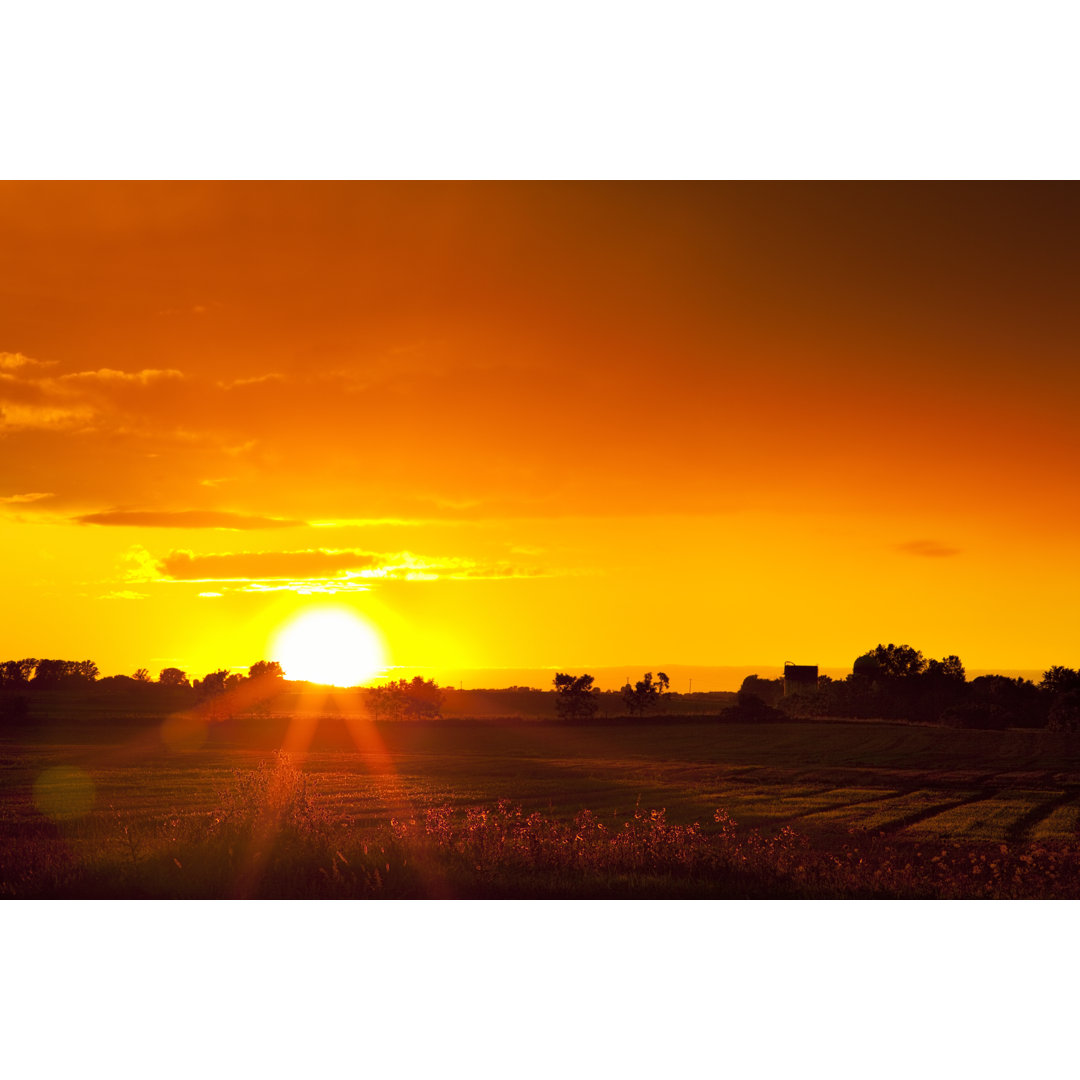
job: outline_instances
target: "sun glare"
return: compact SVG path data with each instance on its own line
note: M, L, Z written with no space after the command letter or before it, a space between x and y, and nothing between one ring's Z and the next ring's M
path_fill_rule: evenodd
M318 608L301 613L286 625L274 639L272 656L281 664L287 678L344 687L358 685L378 674L385 665L384 647L380 636L370 624L350 611L342 608Z

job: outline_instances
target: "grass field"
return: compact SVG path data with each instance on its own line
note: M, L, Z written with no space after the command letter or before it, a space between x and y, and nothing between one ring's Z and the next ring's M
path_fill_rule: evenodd
M975 732L881 722L809 722L772 724L662 723L571 727L551 724L402 724L273 718L188 729L131 721L96 727L53 725L0 738L0 890L6 896L430 895L966 895L963 879L920 879L911 861L936 871L993 855L1009 860L1009 887L973 895L1070 895L1080 809L1080 740L1041 731ZM889 872L875 882L846 882L811 861L859 850L857 866L870 849ZM239 866L259 850L271 863L255 869ZM636 837L637 848L611 848L615 835ZM1030 870L1053 858L1052 878ZM285 833L296 843L283 855Z

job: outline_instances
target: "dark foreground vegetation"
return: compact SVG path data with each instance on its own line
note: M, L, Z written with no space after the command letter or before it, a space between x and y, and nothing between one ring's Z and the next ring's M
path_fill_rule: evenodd
M363 722L326 718L298 728L294 720L253 720L211 725L198 745L141 721L87 729L85 723L59 722L30 738L0 740L0 896L7 897L636 898L1080 898L1080 739L1042 731L975 732L895 723L828 722L653 724L582 726Z
M1080 898L1080 673L1051 667L1039 683L993 675L967 681L958 657L928 660L913 648L889 644L859 656L846 680L815 679L786 693L783 681L748 677L737 695L676 695L663 671L602 695L589 675L557 674L551 690L455 691L420 678L346 692L288 682L276 663L261 661L243 674L220 670L194 681L179 669L101 679L92 661L21 660L0 664L0 897L334 897Z
M74 861L69 845L45 828L24 840L21 867L4 866L3 895L64 898L645 898L1080 898L1080 846L1075 842L1013 845L899 842L881 833L849 834L837 845L825 850L788 825L771 834L739 826L720 808L707 825L670 823L664 809L636 809L625 815L602 816L584 809L567 821L505 801L456 810L446 803L380 826L356 829L315 799L309 778L281 752L274 759L233 777L214 811L168 817L151 827L137 825L115 810L100 832L82 830L81 840L97 844L97 854L87 862Z

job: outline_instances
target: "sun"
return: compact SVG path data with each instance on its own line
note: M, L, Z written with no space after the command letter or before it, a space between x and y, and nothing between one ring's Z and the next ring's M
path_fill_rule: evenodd
M348 609L340 607L322 607L306 610L294 618L274 638L272 654L281 665L287 678L343 687L359 685L377 675L385 666L385 650L378 632L366 621Z

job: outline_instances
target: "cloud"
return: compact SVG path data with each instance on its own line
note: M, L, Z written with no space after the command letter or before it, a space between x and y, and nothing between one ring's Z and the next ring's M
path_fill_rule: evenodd
M312 528L335 529L362 528L382 526L408 527L431 526L455 526L465 524L461 518L414 517L373 517L371 518L340 518L332 520L320 520L307 522Z
M184 379L184 373L175 369L145 369L135 372L128 372L115 369L103 368L95 370L73 373L61 376L55 381L65 384L133 384L145 386L164 381Z
M158 563L162 574L174 580L203 581L299 580L323 580L352 571L369 569L377 565L379 557L372 553L316 549L306 551L237 553L197 555L187 551L173 551Z
M225 553L200 555L186 550L172 551L154 565L160 581L230 583L250 591L287 591L308 592L365 591L378 581L486 580L546 576L544 572L502 563L481 564L469 559L451 556L430 558L408 552L380 553L358 550L311 549L302 551Z
M935 558L951 557L961 553L961 549L944 544L934 540L923 539L909 541L896 545L896 550L906 554L920 557Z
M41 361L33 359L19 353L0 352L0 370L8 371L29 368L42 368L54 366L55 361Z
M13 404L9 402L0 406L0 427L9 430L61 430L79 427L85 427L94 416L94 409L84 405L73 406L30 404Z
M112 511L80 515L70 519L77 523L97 525L160 528L251 530L306 526L304 521L241 514L224 511L190 511Z
M32 492L30 493L18 494L0 497L0 504L8 504L29 503L53 497L53 493L49 492Z
M117 590L102 595L98 599L135 600L139 600L147 598L148 594L140 593L130 590Z
M146 369L131 371L107 368L70 373L57 376L47 371L53 362L40 362L19 354L0 353L0 424L7 433L23 430L63 431L77 429L86 432L101 424L115 432L125 431L132 421L148 423L143 414L153 405L147 395L162 397L163 401L154 404L157 411L168 402L169 392L160 388L174 387L185 378L183 373L174 369Z
M494 385L516 400L535 397L537 387L496 367L482 370L456 364L443 371L441 360L418 386L389 362L383 367L362 357L340 372L313 364L285 373L270 360L255 370L223 370L195 356L182 364L126 368L118 356L90 369L61 374L40 364L9 361L0 374L0 437L6 439L7 491L54 490L57 506L77 515L99 507L158 507L164 476L171 487L173 504L198 509L214 484L226 476L249 511L277 518L377 524L435 519L474 522L480 517L530 515L570 504L546 488L539 495L523 486L521 478L549 465L541 440L520 442L518 427L485 416L484 424L459 422ZM491 450L512 438L534 460L522 470ZM401 438L423 416L426 439ZM121 524L120 520L100 518L83 522ZM437 455L425 448L428 442L441 448Z
M234 380L218 380L216 384L219 388L228 389L239 387L252 386L264 383L282 383L286 381L284 375L273 372L251 377L232 379Z
M132 583L144 583L158 581L160 577L156 560L146 548L141 545L136 544L120 557L121 576L124 581Z

